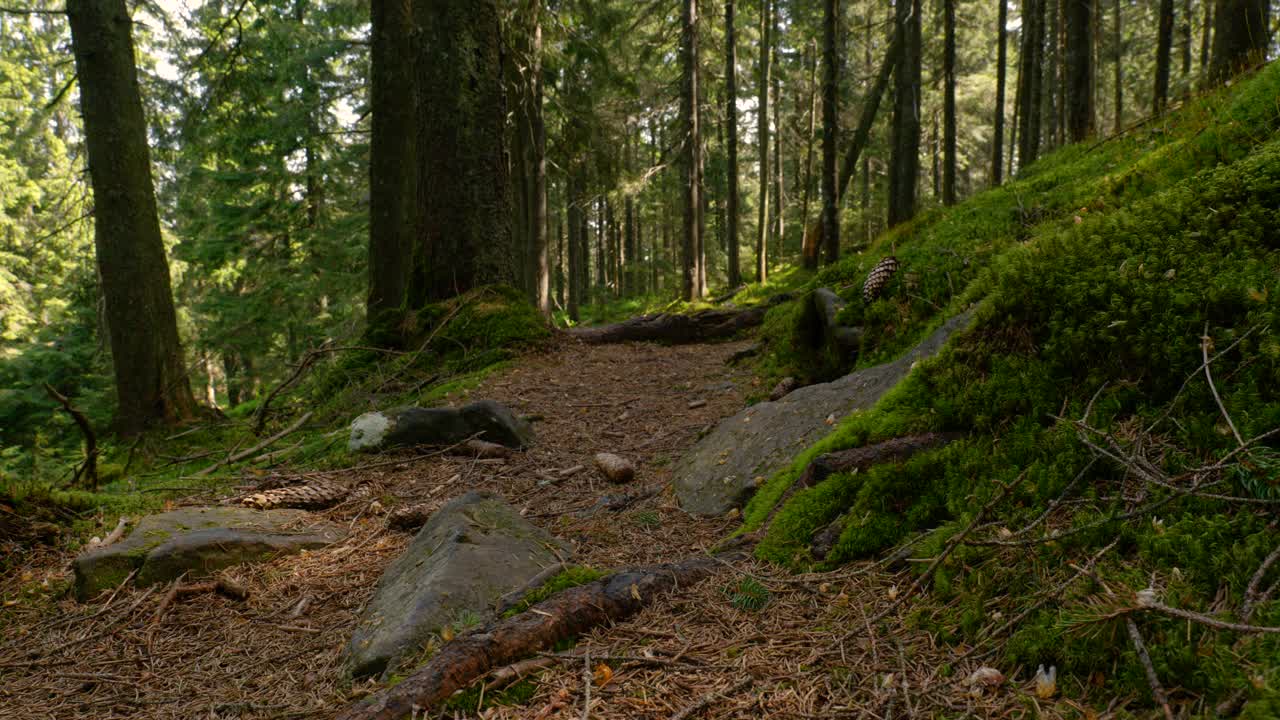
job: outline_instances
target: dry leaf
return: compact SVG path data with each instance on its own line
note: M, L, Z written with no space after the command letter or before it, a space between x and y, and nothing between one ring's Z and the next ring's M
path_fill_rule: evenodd
M596 666L593 677L596 685L602 687L608 684L614 678L614 671L607 665L602 663Z
M454 639L455 635L453 630L450 626L446 626L441 629L440 634L440 638L446 642L450 642Z
M639 592L637 585L633 583L630 587L630 593L633 598L638 601L643 601L643 599Z

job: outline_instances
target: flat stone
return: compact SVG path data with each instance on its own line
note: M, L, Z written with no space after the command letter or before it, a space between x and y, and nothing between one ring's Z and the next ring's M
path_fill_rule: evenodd
M427 408L405 407L366 413L352 421L348 447L350 451L376 451L396 446L415 445L452 445L474 437L513 448L522 448L531 445L534 439L532 426L525 420L514 415L506 406L491 400L483 400L458 408Z
M497 599L519 589L545 568L569 556L570 547L521 517L517 510L492 493L473 491L451 500L433 514L403 554L386 569L354 630L346 655L346 669L356 678L391 671L401 658L420 649L433 634L450 625L461 626L488 618Z
M972 314L967 312L952 318L908 353L894 361L851 373L832 382L812 385L796 389L775 401L758 403L723 421L678 461L674 469L673 485L681 507L692 514L717 516L744 505L754 493L759 483L790 462L796 455L833 430L829 419L837 421L854 411L871 407L906 375L916 361L936 355L953 333L967 324Z
M264 511L247 508L218 506L184 508L143 518L126 538L115 544L83 553L73 562L76 598L84 602L104 590L116 587L134 570L137 585L147 585L172 581L185 573L188 578L208 576L224 568L246 562L264 561L280 555L327 545L342 539L346 533L342 527L320 519L306 511L285 509Z

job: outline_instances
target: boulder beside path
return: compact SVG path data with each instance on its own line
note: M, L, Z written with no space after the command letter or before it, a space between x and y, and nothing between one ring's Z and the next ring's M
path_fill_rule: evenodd
M348 449L353 452L362 451L374 452L397 446L424 445L444 446L460 443L473 438L513 448L523 448L533 444L534 434L530 424L513 413L506 406L491 400L483 400L457 408L429 408L405 407L366 413L352 421Z
M142 518L127 538L120 542L83 553L73 563L76 597L83 602L103 591L116 588L133 572L138 586L172 581L183 575L193 579L214 574L224 568L242 563L268 560L276 556L329 545L345 537L346 529L301 510L256 510L247 508L215 506L183 508Z

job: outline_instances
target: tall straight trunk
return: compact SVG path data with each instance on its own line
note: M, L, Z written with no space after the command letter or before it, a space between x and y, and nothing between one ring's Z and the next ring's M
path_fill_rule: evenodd
M1065 95L1064 74L1061 61L1062 53L1062 16L1065 10L1062 0L1043 0L1042 7L1047 19L1047 28L1044 69L1042 85L1049 90L1043 94L1043 105L1041 109L1043 119L1045 144L1049 149L1059 144L1060 120L1059 110Z
M1182 17L1178 25L1181 60L1181 77L1184 83L1182 90L1186 91L1190 88L1185 84L1190 75L1192 62L1192 5L1191 0L1183 0Z
M823 260L830 265L838 260L840 251L837 179L837 168L839 59L837 51L837 25L839 14L839 0L826 0L824 17L823 102Z
M130 20L124 0L69 0L66 9L70 22L94 204L96 258L111 348L117 396L114 430L128 437L154 425L172 425L194 416L196 407L183 360L171 290L169 269L161 236L151 170L146 123L138 87Z
M699 176L701 165L701 139L699 122L697 70L698 66L697 23L697 0L684 0L682 16L682 59L683 85L681 111L681 124L684 148L684 172L683 183L684 205L682 257L682 284L683 298L689 302L700 297L700 269L698 261L701 227L699 222L702 202L700 193Z
M1122 28L1122 17L1120 0L1113 0L1113 44L1114 66L1114 96L1115 100L1114 125L1114 131L1118 133L1123 127L1124 90L1123 85L1123 51Z
M761 0L759 67L758 78L758 114L757 118L759 163L759 184L758 217L756 247L756 280L760 283L766 282L767 276L767 244L769 221L769 177L770 173L769 156L769 108L771 27L770 0Z
M1213 48L1209 75L1212 82L1222 82L1244 69L1259 63L1265 59L1269 36L1269 0L1218 0L1214 30Z
M955 88L956 76L955 0L944 0L944 120L943 203L950 206L956 202L957 129Z
M1199 62L1202 75L1206 73L1209 67L1212 35L1211 35L1214 19L1214 9L1216 0L1202 0L1202 4L1204 10L1201 34L1200 57Z
M816 88L817 50L815 43L811 41L808 51L809 79L809 119L806 140L806 154L804 172L801 219L802 223L808 223L812 183L813 161L813 149L816 126L817 99ZM804 266L810 269L816 269L818 258L817 253L802 253Z
M773 256L780 261L784 251L783 244L785 233L785 200L782 151L783 129L781 117L782 100L780 76L779 49L781 42L781 35L779 19L779 0L772 2L772 85L773 95L772 99L774 132L773 173L774 218L773 225Z
M561 308L565 308L567 302L566 295L566 276L565 253L566 248L565 229L565 213L557 210L556 217L556 229L555 233L556 241L555 251L554 288L555 303Z
M513 262L512 207L507 175L505 132L506 105L501 73L502 45L497 0L438 0L415 5L415 84L422 100L419 127L419 195L423 215L409 283L410 308L455 296L482 285L494 283L514 284L517 276Z
M530 121L533 134L533 205L532 210L535 301L540 312L547 318L551 315L546 165L546 131L543 107L541 0L531 0L530 9L532 24L532 49L530 63L532 82Z
M605 240L606 234L606 200L603 194L597 198L596 205L595 243L595 276L593 286L597 292L593 302L599 300L608 282L606 263Z
M1034 163L1038 156L1040 141L1039 120L1041 69L1043 35L1041 21L1043 17L1042 6L1045 0L1023 0L1022 16L1023 20L1021 50L1020 54L1017 114L1018 168L1024 168Z
M725 107L727 167L726 234L728 269L728 283L731 288L737 288L742 281L740 253L739 230L740 201L739 190L737 95L736 67L737 63L735 5L734 0L726 0L725 7L726 60L725 67Z
M1168 96L1174 25L1174 5L1173 0L1160 0L1158 22L1157 45L1153 101L1153 111L1157 114L1162 113L1167 104Z
M366 314L370 326L381 325L388 330L399 324L394 314L405 305L408 279L406 259L415 245L418 222L418 177L416 168L418 111L413 65L403 60L412 57L411 32L413 21L407 5L389 0L371 0L371 47L370 102L372 109L370 142L369 277Z
M897 55L897 65L895 69L895 96L891 150L888 222L892 226L911 219L916 212L916 190L919 168L921 69L921 0L897 0L895 19L895 31L898 35L901 49Z
M993 135L992 186L1002 185L1003 177L1005 106L1005 97L1007 73L1007 0L998 0L998 41L997 84Z
M1067 127L1070 142L1079 142L1093 135L1095 131L1093 47L1093 12L1095 0L1065 0L1067 4L1066 17L1067 39L1067 104L1068 108Z
M576 322L580 319L580 306L583 300L583 267L585 260L582 253L584 242L583 235L585 228L583 168L581 161L576 158L570 158L569 165L568 188L567 192L568 208L568 246L567 250L568 262L567 277L569 289L568 306L567 310L570 319Z
M624 247L624 294L628 296L638 295L640 282L639 275L640 270L638 250L638 240L635 196L627 190L624 201L625 242ZM625 151L626 174L630 175L634 168L633 141L631 127L626 128Z

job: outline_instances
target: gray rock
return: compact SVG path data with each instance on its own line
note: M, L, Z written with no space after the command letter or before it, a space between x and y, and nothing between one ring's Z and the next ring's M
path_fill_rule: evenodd
M522 587L542 570L570 554L568 546L522 518L514 508L492 494L473 491L454 499L436 511L404 552L383 574L354 631L346 656L346 668L356 678L392 670L401 657L419 649L432 635L448 625L483 619L497 599Z
M451 445L473 437L510 447L523 448L533 443L533 429L527 421L514 415L507 407L491 400L483 400L458 408L429 408L406 407L362 414L352 422L348 448L352 451L375 451L401 445Z
M144 517L125 540L106 547L88 551L73 561L76 597L84 602L103 590L116 587L135 569L137 585L147 585L171 581L186 573L187 578L206 576L233 565L269 559L278 555L331 544L343 538L346 532L342 527L319 519L303 510L277 510L263 511L237 507L192 507Z
M826 419L833 416L837 421L855 410L869 408L909 372L913 363L936 354L954 332L967 324L972 314L967 312L954 317L905 355L897 360L849 374L834 381L796 389L776 401L756 404L721 422L714 430L699 441L675 466L673 484L681 507L692 514L715 516L744 505L761 481L791 461L793 457L832 430Z

